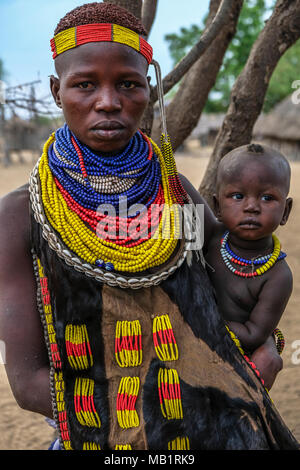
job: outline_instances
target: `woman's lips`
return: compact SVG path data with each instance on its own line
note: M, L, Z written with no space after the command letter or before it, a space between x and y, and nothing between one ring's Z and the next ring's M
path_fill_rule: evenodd
M102 140L110 140L114 139L123 133L124 129L124 127L121 123L114 121L105 121L95 124L91 130L96 136Z

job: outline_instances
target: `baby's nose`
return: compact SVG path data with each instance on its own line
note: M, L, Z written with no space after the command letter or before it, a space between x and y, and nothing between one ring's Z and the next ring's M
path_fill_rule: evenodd
M245 198L244 207L244 211L249 212L260 212L260 204L258 199L253 197L248 197L250 198Z

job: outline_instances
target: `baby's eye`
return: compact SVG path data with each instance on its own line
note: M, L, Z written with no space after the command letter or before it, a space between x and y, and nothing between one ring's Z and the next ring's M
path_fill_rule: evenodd
M268 194L262 196L262 200L266 201L270 201L274 198L270 195L266 195Z
M85 81L86 82L82 82L78 84L78 87L82 89L88 89L92 87L93 86L91 82Z
M232 198L236 200L240 200L243 199L243 194L239 193L236 193L232 195Z
M136 86L135 83L129 80L124 80L121 84L121 88L129 89L133 89Z

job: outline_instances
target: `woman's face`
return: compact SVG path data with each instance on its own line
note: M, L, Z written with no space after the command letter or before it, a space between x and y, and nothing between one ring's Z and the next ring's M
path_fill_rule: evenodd
M149 87L147 77L148 64L143 56L129 47L124 45L113 43L89 43L68 51L57 57L55 65L59 78L51 77L51 90L57 105L62 108L66 122L70 129L80 141L96 152L115 152L124 148L138 129L140 121L149 100Z

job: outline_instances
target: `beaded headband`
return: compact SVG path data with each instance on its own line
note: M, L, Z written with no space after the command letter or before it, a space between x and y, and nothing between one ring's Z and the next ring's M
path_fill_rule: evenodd
M105 23L97 23L95 24L80 25L60 32L51 39L50 43L54 59L60 54L68 50L87 43L94 42L114 42L126 45L132 48L143 55L149 64L151 63L153 54L152 48L145 39L135 32L127 28L115 24Z

